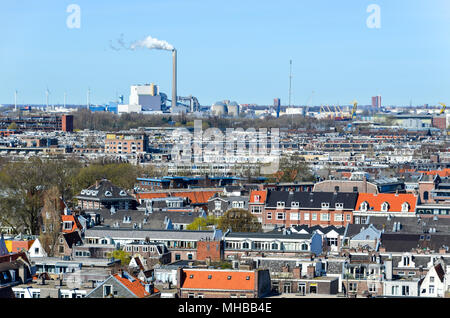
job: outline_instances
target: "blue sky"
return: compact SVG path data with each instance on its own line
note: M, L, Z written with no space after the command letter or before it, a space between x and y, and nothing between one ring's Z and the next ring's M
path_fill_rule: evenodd
M123 34L126 43L142 39L149 35L173 44L178 49L178 96L195 95L204 106L219 100L230 99L242 103L272 104L274 97L280 97L283 105L287 104L289 85L289 60L293 59L293 104L303 105L308 102L316 104L348 104L356 98L360 104L369 104L371 96L382 94L384 104L409 105L410 101L415 104L450 102L450 0L317 0L313 1L289 0L268 1L264 0L144 0L140 1L96 0L39 0L0 1L0 104L14 103L14 89L19 90L18 103L45 103L45 89L51 90L50 103L62 103L66 91L68 103L86 103L86 91L90 87L92 103L105 103L115 98L116 94L124 94L127 102L130 85L154 82L170 97L172 64L170 52L157 50L115 51L109 47ZM73 2L81 7L81 28L69 29L65 23L69 15L65 10ZM381 7L381 29L369 29L365 22L370 14L365 11L371 3Z

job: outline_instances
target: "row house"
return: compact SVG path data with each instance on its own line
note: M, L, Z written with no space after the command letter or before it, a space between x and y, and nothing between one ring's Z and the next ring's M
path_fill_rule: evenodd
M344 226L352 222L353 218L353 211L359 194L355 193L327 192L298 192L276 191L272 191L267 194L266 206L263 215L263 224L266 229L275 226L283 226L287 227L304 224L310 226L316 225L327 226L331 225L338 226Z
M353 213L353 223L358 224L362 224L366 223L368 216L383 216L394 215L400 217L414 217L418 200L418 196L411 193L403 194L395 193L381 193L377 194L365 193L359 193L355 209Z
M106 244L113 244L118 247L129 244L144 241L158 243L163 243L171 253L171 261L186 260L197 260L197 245L199 241L206 240L217 241L223 236L222 231L216 229L208 231L189 231L167 230L156 230L122 229L103 227L94 227L96 228L87 229L85 235L85 242L89 244L98 244L103 241Z
M267 196L267 190L255 190L250 192L248 206L249 212L257 218L258 222L263 223L263 217L265 209L266 202Z
M283 233L270 232L266 233L248 233L228 232L223 236L224 244L224 254L225 258L231 259L244 257L265 255L266 256L280 256L317 255L321 254L323 248L321 235L317 233L307 234L299 234L285 229Z

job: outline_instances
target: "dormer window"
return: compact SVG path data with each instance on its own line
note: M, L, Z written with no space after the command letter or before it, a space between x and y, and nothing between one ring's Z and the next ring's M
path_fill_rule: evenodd
M110 191L106 191L105 194L105 196L112 196L112 193Z
M383 204L382 202L381 209L383 212L387 212L389 208L389 204L386 202L384 202Z
M299 202L293 202L295 201L291 202L291 207L294 208L298 208L299 206Z
M119 194L121 196L127 196L127 193L123 190L121 190Z
M285 206L285 202L283 201L278 201L277 204L277 208L284 208Z
M257 202L261 201L260 200L260 196L259 195L255 195L254 197L254 201Z
M402 212L408 212L410 207L408 202L404 202L402 205Z
M327 202L322 202L321 205L322 209L328 209L329 207L329 203Z
M344 205L343 203L336 203L335 206L336 209L343 209Z
M366 212L368 209L368 204L367 202L363 202L362 204L361 202L360 209L360 210Z

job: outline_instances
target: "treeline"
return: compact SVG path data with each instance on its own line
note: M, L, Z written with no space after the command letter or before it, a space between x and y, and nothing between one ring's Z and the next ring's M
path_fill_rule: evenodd
M253 119L241 117L237 118L224 118L212 116L204 118L196 118L190 114L180 113L182 114L146 115L133 113L118 115L107 112L92 112L86 109L80 109L74 113L74 129L84 130L85 129L105 131L115 131L133 129L141 127L168 127L173 126L178 127L182 126L187 127L193 126L195 119L202 120L204 129L210 127L222 129L231 128L241 128L245 129L252 128L284 128L297 129L301 128L310 129L327 127L334 127L337 122L327 119L318 120L313 118L306 118L300 115L284 115L279 118L271 117L267 117L263 119Z
M78 194L81 190L90 186L96 181L104 178L125 189L132 189L138 176L156 174L151 168L145 168L126 163L94 163L87 166L75 160L45 160L35 157L27 161L17 162L0 162L0 225L7 227L11 227L16 234L27 230L32 234L39 234L39 220L41 211L44 204L45 198L49 191L56 192L55 199L59 197L70 204L74 196Z

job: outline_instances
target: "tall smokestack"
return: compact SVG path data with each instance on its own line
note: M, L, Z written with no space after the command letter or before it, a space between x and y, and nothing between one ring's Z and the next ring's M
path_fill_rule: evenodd
M175 111L175 107L177 104L177 53L176 49L174 49L172 50L173 58L173 78L172 97L172 102L171 106L172 106L171 112Z

